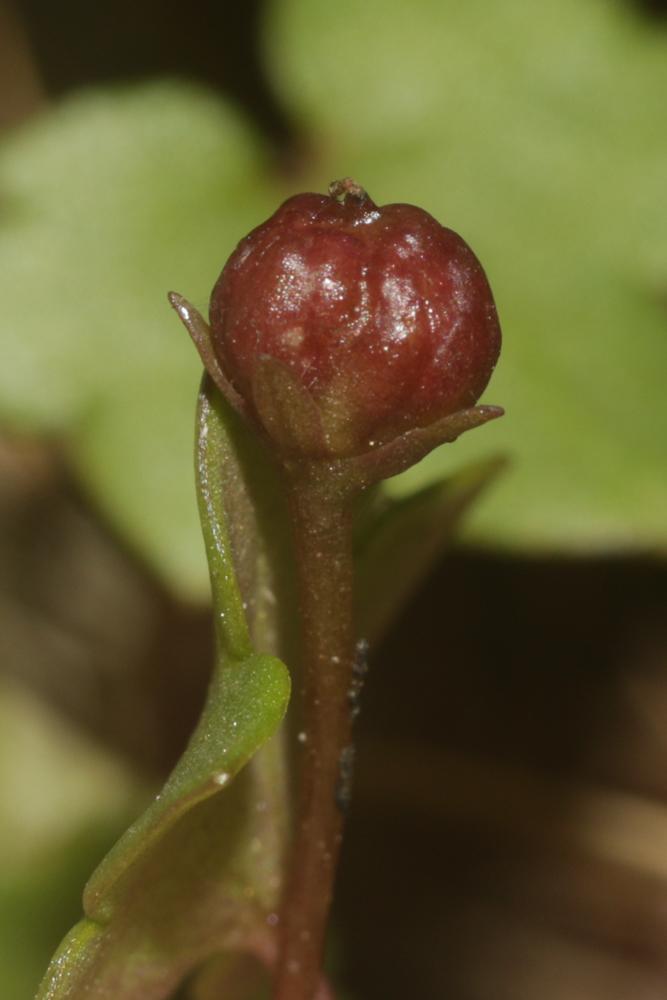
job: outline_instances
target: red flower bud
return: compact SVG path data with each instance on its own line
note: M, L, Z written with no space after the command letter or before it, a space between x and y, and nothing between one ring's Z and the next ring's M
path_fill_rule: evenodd
M467 407L473 406L486 386L498 358L501 336L493 297L483 269L466 242L423 210L404 203L377 207L363 190L349 180L332 185L329 195L303 194L288 199L273 216L242 240L226 264L213 290L210 307L212 346L221 369L257 419L273 434L259 401L256 376L266 358L289 370L292 383L311 396L321 423L322 453L340 456L359 453Z

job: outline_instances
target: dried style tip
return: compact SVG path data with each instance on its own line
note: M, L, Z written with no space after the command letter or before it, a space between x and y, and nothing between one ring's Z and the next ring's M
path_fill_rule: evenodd
M353 197L362 200L371 201L365 189L350 177L347 177L340 180L332 182L329 186L328 191L329 195L341 202L345 202L348 197Z

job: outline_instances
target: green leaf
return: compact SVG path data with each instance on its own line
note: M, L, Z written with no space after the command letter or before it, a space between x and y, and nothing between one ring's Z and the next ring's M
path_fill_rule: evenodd
M405 496L448 475L451 469L498 452L512 459L509 472L466 522L468 538L511 548L576 550L667 547L667 474L661 428L667 426L667 316L664 304L667 248L667 132L662 126L667 79L667 31L642 20L635 5L595 0L550 0L538 7L525 0L496 4L489 0L417 0L408 7L400 0L342 1L333 17L325 0L287 0L273 5L265 34L267 55L284 98L333 155L322 159L308 186L319 189L342 171L357 177L378 201L415 201L464 235L483 261L496 296L505 337L503 355L485 398L506 408L506 418L438 452L387 486L393 496Z
M235 462L233 441L227 430L225 407L206 379L199 399L197 464L200 507L211 580L218 656L202 717L186 749L160 794L113 848L89 881L84 894L85 919L72 930L53 960L39 993L40 1000L80 1000L87 995L115 1000L163 1000L202 962L243 942L245 935L256 934L279 892L284 830L284 788L281 781L281 750L275 742L257 753L274 735L287 707L290 677L282 663L271 655L254 653L235 573L224 486ZM245 767L238 781L233 778Z
M63 931L75 918L80 906L81 883L127 819L126 810L109 823L77 827L74 823L68 839L53 841L49 846L32 857L30 863L16 863L9 853L3 852L3 870L0 876L0 978L4 996L13 1000L33 1000L37 986L52 953Z

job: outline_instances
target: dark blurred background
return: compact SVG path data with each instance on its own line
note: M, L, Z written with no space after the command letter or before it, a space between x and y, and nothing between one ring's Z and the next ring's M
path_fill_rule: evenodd
M374 654L359 731L358 776L336 906L339 975L352 997L368 1000L655 1000L667 994L667 572L663 558L646 553L509 553L466 545L443 556ZM2 876L0 927L6 931L0 974L12 987L7 1000L25 1000L49 953L78 914L81 882L143 792L163 777L182 747L202 701L211 655L209 611L176 599L87 498L58 443L8 434L0 444L0 644L7 716L19 714L29 733L52 729L64 763L80 753L100 753L71 795L83 802L78 846L49 859L39 837L33 886ZM170 76L197 80L226 96L252 119L269 144L272 169L296 183L311 152L308 138L270 84L257 38L263 3L192 2L188 5L142 0L101 3L28 1L0 4L0 123L8 132L81 87ZM11 774L0 840L12 868L13 844L30 822L49 823L51 815L14 803ZM103 773L118 786L114 809L100 812L92 791ZM663 31L667 2L640 3L641 16ZM6 730L1 751L16 763Z

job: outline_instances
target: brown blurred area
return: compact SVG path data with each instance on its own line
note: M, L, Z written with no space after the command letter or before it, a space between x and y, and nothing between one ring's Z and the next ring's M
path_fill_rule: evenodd
M58 4L48 0L4 0L0 3L1 93L0 121L17 121L41 100L56 98L81 86L143 80L166 75L193 79L222 92L245 110L279 150L295 139L287 114L273 94L262 65L257 38L263 0L246 0L242 3L199 0L185 5L174 0L117 0L92 4L83 0L66 0ZM20 64L23 71L18 75L13 67Z
M350 981L360 986L359 996L451 998L464 1000L647 1000L667 996L667 576L663 566L633 559L522 560L457 551L444 560L378 652L369 680L359 757L357 797L346 845L340 903L342 925L355 943ZM377 950L375 960L361 947L371 941ZM408 854L412 863L405 868L395 860Z
M667 574L664 563L630 557L526 559L456 550L433 573L374 655L360 723L357 784L344 854L337 907L338 965L350 996L375 1000L658 1000L667 996ZM153 781L176 759L201 705L211 654L208 611L180 606L128 552L85 500L54 445L0 440L0 661L4 672L55 707L67 719ZM288 116L275 99L262 69L256 35L262 4L197 2L187 5L140 0L93 4L80 0L0 2L0 128L12 128L69 90L83 85L172 74L196 78L230 96L252 116L286 162L297 143ZM667 3L643 3L647 17L665 17Z

